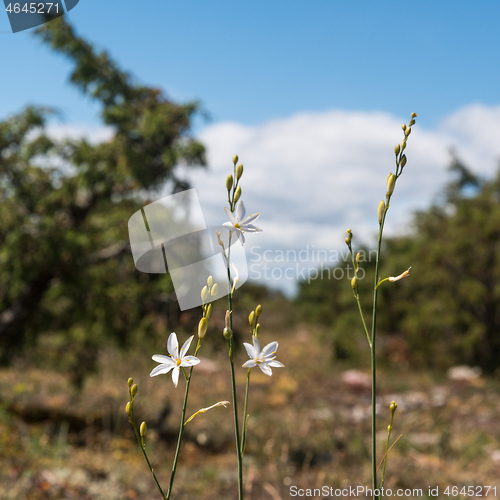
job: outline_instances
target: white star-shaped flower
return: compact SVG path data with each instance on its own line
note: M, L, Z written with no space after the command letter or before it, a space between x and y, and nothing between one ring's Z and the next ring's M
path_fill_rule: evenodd
M234 214L225 207L224 208L230 220L230 221L223 224L230 231L236 231L241 238L242 246L245 242L244 232L261 232L262 230L250 223L256 220L260 216L260 212L254 215L249 215L245 220L245 209L244 204L242 200L237 203L236 209Z
M151 371L150 376L153 377L162 374L166 374L172 370L172 381L177 388L180 370L180 367L189 367L197 364L201 361L196 357L186 355L194 336L189 337L180 350L176 334L173 331L168 338L167 347L170 357L164 355L156 354L152 356L153 360L161 364L156 367Z
M252 368L258 365L262 372L269 376L272 375L271 367L285 367L281 362L275 360L278 343L275 341L270 343L261 350L259 341L258 341L257 337L253 337L253 345L244 342L244 346L250 358L250 360L244 363L242 367Z

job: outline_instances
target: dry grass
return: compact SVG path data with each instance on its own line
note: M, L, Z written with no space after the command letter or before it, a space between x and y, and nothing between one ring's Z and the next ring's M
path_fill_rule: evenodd
M0 499L149 499L160 498L131 431L123 408L128 399L126 379L132 375L139 388L136 404L137 418L147 420L149 429L147 443L155 469L166 488L174 449L183 394L183 381L176 390L167 375L150 379L147 374L155 364L150 359L151 352L136 352L125 355L107 351L102 357L100 374L88 380L82 393L76 396L61 375L33 369L21 370L12 369L0 371ZM246 499L290 499L290 487L312 488L368 485L370 472L370 393L361 386L353 389L342 382L341 373L347 367L332 365L329 351L310 327L302 325L286 332L262 333L262 344L275 339L279 341L278 359L287 367L275 370L272 379L255 370L252 374L248 444L245 457ZM500 495L500 387L497 382L481 378L473 383L458 385L427 373L396 372L380 371L379 448L381 457L390 415L388 405L393 398L399 403L392 438L403 435L389 455L386 487L421 488L426 492L429 485L440 487L440 493L446 486L495 485ZM217 408L195 418L188 426L175 486L174 500L237 498L232 409ZM222 351L195 369L188 413L231 397L227 354ZM238 369L238 388L242 402L246 371ZM246 358L240 351L237 362L240 366Z

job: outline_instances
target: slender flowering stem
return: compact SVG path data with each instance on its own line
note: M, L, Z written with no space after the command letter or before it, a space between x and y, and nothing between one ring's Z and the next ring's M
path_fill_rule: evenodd
M242 438L241 443L241 454L243 458L245 449L247 429L248 419L247 409L248 403L249 390L250 380L251 368L249 368L247 373L247 377L245 397L243 420Z
M194 367L191 366L189 374L186 378L186 386L181 418L181 422L179 432L177 445L173 463L169 487L166 498L166 500L169 500L171 495L178 461L180 450L185 424L185 417L190 384ZM199 339L195 352L195 357L198 352L201 346L201 339ZM187 373L184 371L185 375Z
M370 347L371 349L372 345L368 329L365 320L360 300L358 291L356 286L355 295L355 299L356 299L360 315L365 332ZM357 279L357 266L355 265L354 256L352 249L352 247L349 243L349 248L351 256L352 263L355 271L355 275Z
M388 428L388 433L385 452L383 466L381 482L381 488L383 488L385 479L385 476L387 457L389 449L390 438L393 424L394 416L394 411L391 411L391 420L390 424Z
M239 428L239 424L237 406L237 397L233 355L234 351L233 337L228 340L229 352L229 357L231 369L232 391L235 428L235 435L238 463L238 488L239 500L243 500L243 469L241 445ZM228 283L229 290L231 288L230 265L230 260L231 242L232 232L229 236L227 265ZM232 324L232 293L228 293L229 320L229 326L232 332L233 325Z

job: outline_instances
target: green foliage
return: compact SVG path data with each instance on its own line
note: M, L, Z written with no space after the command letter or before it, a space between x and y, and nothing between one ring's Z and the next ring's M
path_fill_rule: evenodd
M450 168L459 178L448 186L444 200L425 211L417 213L414 218L414 231L410 236L387 238L382 252L381 277L396 276L412 265L410 276L398 282L384 282L380 288L380 312L378 319L382 351L380 355L389 362L410 362L414 365L443 368L459 363L477 365L490 372L498 368L500 357L500 311L497 306L500 300L500 173L494 180L482 181L472 174L465 166L455 159ZM331 326L334 339L343 339L354 336L362 341L363 333L349 280L317 280L309 285L301 283L298 299L302 304L307 318ZM365 313L370 311L371 296L370 287L373 283L373 261L361 265L366 271L366 278L360 281L360 295Z
M135 270L129 250L127 224L129 216L149 201L147 195L169 183L175 191L187 185L176 174L176 165L201 166L205 164L204 147L189 135L192 117L198 108L196 103L179 105L166 98L159 89L137 84L128 74L121 71L105 52L96 53L91 45L77 36L62 17L44 25L36 34L54 50L67 56L74 66L70 79L84 94L102 103L102 121L113 128L114 134L110 140L94 145L86 140L57 140L46 134L46 123L53 110L31 107L0 123L0 358L7 363L17 353L44 338L45 356L55 355L59 365L71 371L75 382L80 384L86 371L93 366L99 346L111 339L123 344L165 328L166 305L176 302L169 277L142 274Z

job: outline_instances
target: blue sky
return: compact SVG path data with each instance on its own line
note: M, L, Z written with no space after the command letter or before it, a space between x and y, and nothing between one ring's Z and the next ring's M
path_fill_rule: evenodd
M474 103L497 104L499 100L500 67L498 63L500 3L496 1L422 1L416 2L319 0L314 2L284 1L197 1L175 2L159 0L138 3L110 1L81 0L79 4L68 16L83 36L110 52L117 61L144 82L161 86L174 98L181 100L199 99L215 121L232 120L247 124L254 124L304 111L319 111L327 109L380 110L398 114L418 109L423 124L433 125L444 115L465 104ZM57 105L71 122L96 123L97 107L90 104L66 84L69 66L62 58L41 47L30 33L4 34L0 35L3 72L0 116L5 116L29 102ZM9 30L5 13L0 18L0 31Z
M414 110L419 116L407 150L409 161L393 199L386 231L394 233L411 230L411 212L426 207L436 199L449 178L447 171L450 147L476 172L489 177L497 170L500 153L500 29L500 1L421 1L417 2L320 0L314 2L282 1L169 1L129 2L83 0L68 16L79 34L109 53L118 63L145 84L161 86L176 101L200 100L204 110L211 114L211 121L196 120L195 133L206 144L210 169L185 174L197 190L208 224L217 225L224 221L225 178L231 167L231 156L237 152L245 165L243 196L249 212L263 211L259 221L265 231L247 243L252 256L265 251L342 248L345 228L351 227L358 239L370 245L377 228L376 207L385 194L385 180L394 163L393 146L402 139L400 126ZM70 63L41 45L30 33L8 34L7 15L0 16L0 36L2 69L0 119L30 103L51 105L61 110L66 123L52 126L55 134L83 133L98 139L106 136L98 120L99 108L67 84ZM292 292L295 284L279 278L277 271L269 284ZM274 262L276 269L296 265ZM312 269L317 263L303 264Z

